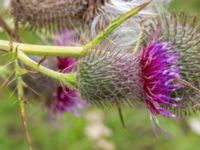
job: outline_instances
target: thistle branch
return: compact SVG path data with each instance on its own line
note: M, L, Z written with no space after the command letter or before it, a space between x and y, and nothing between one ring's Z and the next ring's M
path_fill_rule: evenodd
M118 18L117 18L110 23L110 24L104 31L97 35L97 37L93 40L87 44L83 47L75 47L55 46L50 46L36 45L20 43L13 43L13 48L14 50L17 45L19 47L17 48L27 54L35 55L54 56L60 56L75 57L77 58L85 55L86 53L87 55L88 50L94 47L104 40L105 40L106 37L111 33L118 27L127 20L131 17L135 16L135 15L148 5L151 2L146 2L148 3L145 3L132 9ZM9 51L10 49L9 42L7 41L0 40L0 50Z
M60 81L66 84L70 87L76 87L76 78L74 73L65 74L63 73L57 72L53 70L47 68L30 59L26 54L34 55L53 56L60 56L73 57L77 58L82 57L88 53L90 49L94 47L104 40L104 39L118 27L127 20L135 15L148 5L151 2L148 2L143 4L132 9L118 18L117 18L110 23L110 25L93 40L87 44L83 47L74 47L56 46L52 46L36 45L13 42L12 43L12 51L11 50L9 41L6 41L0 40L0 50L7 52L11 52L11 53L16 54L17 57L21 62L35 70L47 76Z
M12 44L13 48L13 50L16 50L16 46L17 48L17 49L27 54L34 55L51 56L58 56L75 57L80 57L81 53L83 48L81 47L71 47L59 46L55 46L37 45L29 44L13 42ZM7 52L10 52L10 41L0 40L0 50ZM13 51L11 52L15 53L15 51Z
M38 65L38 63L34 61L24 54L22 51L19 50L17 51L18 59L22 62L27 66L45 75L61 82L69 87L74 88L72 87L76 87L76 77L74 73L73 72L71 73L65 74L67 73L62 73L52 70L41 65Z
M15 76L17 83L17 92L19 103L21 115L22 122L24 130L26 140L29 146L29 150L32 150L31 141L29 134L28 128L27 125L26 111L25 107L24 90L24 83L22 77L23 73L24 74L23 70L19 65L18 58L17 60L17 55L14 55L14 59L15 71Z

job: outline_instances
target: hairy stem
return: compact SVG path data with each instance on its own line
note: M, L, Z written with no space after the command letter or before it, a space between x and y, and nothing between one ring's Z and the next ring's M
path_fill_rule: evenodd
M22 62L27 66L47 76L57 80L61 82L69 87L73 88L76 87L76 77L74 73L70 73L68 74L58 72L45 67L41 65L38 65L38 63L34 61L25 55L22 51L18 50L17 53L18 59Z
M15 67L15 76L17 83L17 92L19 103L21 115L23 127L25 135L26 140L29 146L29 150L32 150L31 141L31 140L28 129L27 124L27 123L25 104L26 103L24 97L24 83L22 78L23 72L19 65L17 57L17 55L15 55L14 61Z
M80 57L81 53L83 48L81 47L74 47L56 46L51 46L39 45L27 44L14 42L12 43L13 49L14 51L16 48L23 52L27 54L34 55L51 56L58 56L75 57ZM0 50L6 51L9 52L10 50L10 41L0 40Z

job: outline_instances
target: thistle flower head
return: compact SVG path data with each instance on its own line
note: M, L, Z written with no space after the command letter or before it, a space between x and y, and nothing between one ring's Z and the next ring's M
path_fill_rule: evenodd
M199 108L200 89L199 82L199 67L200 63L199 59L200 55L199 25L195 18L189 17L183 14L177 15L167 13L166 15L162 15L151 19L144 23L145 27L139 50L135 52L130 48L122 47L117 48L108 46L110 43L103 42L103 46L99 46L97 49L93 50L86 56L79 61L78 72L78 83L81 96L89 102L99 106L106 106L114 103L119 104L133 104L137 102L145 104L150 111L152 115L162 115L170 117L177 117L190 114L198 110ZM123 42L125 37L121 37Z
M176 81L180 78L180 69L178 65L179 55L178 51L168 43L164 42L150 42L146 48L142 49L140 53L136 54L129 50L117 50L116 48L112 49L95 50L91 51L89 55L85 56L79 63L78 80L79 89L82 97L92 104L99 106L111 106L115 104L122 105L128 104L128 105L132 106L136 103L145 103L150 110L153 115L158 114L173 117L175 117L175 115L166 109L165 106L173 107L177 107L179 106L173 103L182 99L176 97L172 94L183 86Z
M177 66L178 64L180 78L178 82L182 84L182 88L176 91L173 95L175 95L181 99L181 101L175 102L173 103L180 106L178 107L166 106L166 108L178 116L189 115L195 111L199 110L200 87L199 82L200 84L200 75L199 71L200 59L199 61L200 55L200 49L199 28L200 30L199 22L197 18L193 16L187 15L185 13L175 14L166 13L158 17L156 17L146 22L145 26L143 42L144 46L147 46L152 39L153 35L157 34L156 37L157 41L162 42L170 42L171 46L175 47L175 51L177 51L179 56L178 57Z

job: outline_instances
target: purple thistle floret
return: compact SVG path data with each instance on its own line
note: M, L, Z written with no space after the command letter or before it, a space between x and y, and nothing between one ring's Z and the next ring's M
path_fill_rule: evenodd
M85 107L83 101L80 99L79 94L77 91L78 90L72 89L67 88L69 87L61 87L61 86L57 88L57 96L56 94L57 98L56 103L54 103L53 110L53 112L58 113L70 112L71 113L75 115L78 115L79 114L79 110L84 108Z
M57 66L60 71L66 73L68 73L72 71L76 71L77 69L76 65L77 59L73 58L67 58L59 57L57 58L58 62Z
M155 42L153 41L148 44L146 48L144 48L141 55L142 77L144 89L143 95L144 93L144 101L152 114L155 115L159 114L162 115L170 117L176 117L173 113L166 109L164 106L175 107L181 107L177 105L174 103L181 100L181 98L173 96L173 93L181 88L182 86L181 84L177 82L180 78L180 70L178 62L179 60L179 52L167 42Z
M57 88L56 95L56 99L52 106L52 109L54 113L60 113L69 112L75 114L73 115L77 115L80 109L82 109L85 107L85 103L83 101L80 97L78 91L75 89L71 89L67 87L60 86ZM76 36L72 30L67 30L67 29L57 35L59 36L54 40L54 44L57 45L62 45L60 46L68 45L68 46L78 42L79 38ZM58 62L57 66L60 71L60 72L67 73L71 72L72 71L76 71L77 69L76 65L77 59L73 58L68 58L58 57Z

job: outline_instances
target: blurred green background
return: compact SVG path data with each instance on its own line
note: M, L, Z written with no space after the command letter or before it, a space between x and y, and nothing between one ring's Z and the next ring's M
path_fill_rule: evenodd
M83 112L79 118L66 113L64 117L54 121L48 120L47 111L43 107L31 102L28 106L27 110L28 118L27 116L30 135L32 140L33 148L36 150L94 150L98 149L107 150L182 150L199 150L200 136L200 115L198 114L192 117L189 117L183 120L177 120L161 117L159 118L161 126L170 133L170 135L166 134L162 131L158 130L158 139L153 132L147 111L136 109L138 108L130 109L128 108L124 110L124 117L127 127L126 131L121 126L117 111L114 109L105 110L89 109ZM13 91L5 88L1 88L0 93L0 150L27 150L28 148L24 136L17 98L13 95ZM199 16L200 10L200 0L174 0L171 4L170 9L174 11L186 11L192 14ZM22 32L23 36L27 42L36 43L40 43L34 34L35 33L27 32ZM90 120L89 122L87 117L99 120L100 123L96 125L91 125ZM5 33L1 32L0 37L2 39L6 39ZM89 136L91 131L94 137ZM0 57L0 61L3 61L2 57ZM98 129L100 133L96 133ZM3 8L0 9L3 13Z

